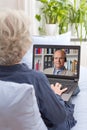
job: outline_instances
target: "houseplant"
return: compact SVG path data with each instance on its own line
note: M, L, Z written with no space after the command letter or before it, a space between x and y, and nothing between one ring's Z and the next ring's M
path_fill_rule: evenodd
M83 29L85 28L86 31L86 20L87 22L86 15L87 5L87 1L85 0L80 0L78 4L78 7L76 2L78 1L77 0L74 0L73 4L72 2L69 2L68 7L69 12L68 10L69 14L69 22L71 27L73 27L71 30L75 29L74 30L74 35L76 30L77 39L78 37L81 41L83 37Z
M42 16L44 18L46 23L49 24L54 24L58 22L58 4L59 4L58 0L49 0L51 1L47 0L37 0L42 3L41 7L40 8L40 14L36 14L36 17L38 20L41 20ZM38 19L38 18L39 18L40 19Z
M60 34L64 33L68 31L68 21L69 23L68 17L68 13L69 15L68 10L69 12L68 8L68 4L69 0L60 0L62 1L58 0L38 0L41 4L40 9L40 13L35 15L35 18L41 23L41 27L39 27L39 31L42 32L44 30L44 26L47 24L50 24L54 26L53 24L55 24L58 26L56 27L58 31L57 30L58 34Z
M42 24L48 25L48 27L50 23L51 27L53 24L53 26L57 26L58 20L58 8L59 4L58 0L49 0L51 1L47 0L37 0L41 3L40 12L40 13L35 15L35 18L39 21L43 23ZM44 29L41 27L39 27L40 32L42 30ZM43 22L44 21L44 24Z
M83 28L85 31L85 39L87 35L87 10L86 12L87 8L87 1L85 0L79 0L79 3L77 3L77 0L58 0L60 1L56 0L38 0L41 4L40 9L40 13L38 14L36 14L35 18L41 23L42 23L40 27L39 26L39 31L41 31L45 32L45 24L52 24L56 23L57 25L58 33L60 34L64 33L68 31L70 31L69 28L69 24L71 27L71 31L73 26L73 24L75 28L73 29L75 30L74 35L76 31L76 36L78 39L79 37L81 41L83 37Z

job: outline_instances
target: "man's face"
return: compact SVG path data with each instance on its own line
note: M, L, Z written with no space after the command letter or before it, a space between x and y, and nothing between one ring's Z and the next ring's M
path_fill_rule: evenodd
M61 50L59 50L55 52L54 55L54 59L53 64L54 62L54 67L57 69L59 69L64 66L65 58L65 53Z

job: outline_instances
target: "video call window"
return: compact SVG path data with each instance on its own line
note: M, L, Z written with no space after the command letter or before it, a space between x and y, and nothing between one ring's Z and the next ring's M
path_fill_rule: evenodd
M67 48L69 49L63 48L52 48L54 47L50 48L41 48L37 47L39 48L34 48L34 62L33 60L34 64L34 69L40 71L44 72L46 74L51 74L51 73L50 69L53 68L54 68L54 60L55 56L54 58L54 53L59 50L63 51L65 54L65 55L57 57L55 58L58 59L58 57L61 62L64 61L64 65L65 69L72 72L74 74L72 75L77 75L78 58L78 49L73 49ZM50 73L47 71L45 70L48 70L49 68Z

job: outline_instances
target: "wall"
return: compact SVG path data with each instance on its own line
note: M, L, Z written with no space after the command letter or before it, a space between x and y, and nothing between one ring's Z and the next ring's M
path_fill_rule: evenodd
M83 42L81 46L81 65L87 67L87 41L85 42Z
M87 41L83 41L82 43L73 41L72 40L71 45L80 45L81 47L81 57L80 62L82 66L87 67Z
M2 7L7 8L14 8L12 9L16 8L17 10L18 6L18 0L0 0L0 8L4 8Z

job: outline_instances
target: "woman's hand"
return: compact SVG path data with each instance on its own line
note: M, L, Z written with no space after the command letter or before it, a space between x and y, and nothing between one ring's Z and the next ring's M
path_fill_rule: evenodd
M59 83L54 84L56 85L52 84L51 85L52 90L56 93L55 94L61 95L63 93L67 90L67 88L61 89L62 85Z

